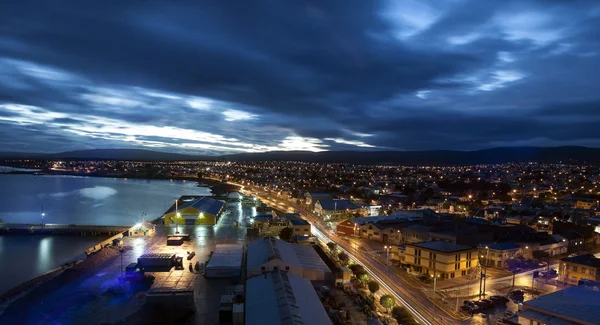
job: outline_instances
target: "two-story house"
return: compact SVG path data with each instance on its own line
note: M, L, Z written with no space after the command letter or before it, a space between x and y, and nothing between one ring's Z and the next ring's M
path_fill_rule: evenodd
M478 264L478 248L441 241L433 241L431 242L426 242L407 244L404 256L404 263L409 264L413 272L429 275L441 280L455 278L465 276L474 270Z
M582 255L571 257L561 259L559 270L560 279L564 282L573 285L578 285L580 280L587 280L600 281L600 259L591 254Z
M292 219L288 221L289 227L292 228L292 237L307 237L311 236L311 226L309 222L303 219Z

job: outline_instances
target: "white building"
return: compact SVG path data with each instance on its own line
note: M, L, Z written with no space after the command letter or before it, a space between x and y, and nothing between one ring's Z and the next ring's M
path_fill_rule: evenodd
M267 273L263 276L248 279L246 285L246 306L245 325L261 325L265 324L274 325L318 324L328 325L332 324L311 282L303 277L277 270Z
M278 270L286 271L291 274L303 277L311 281L318 281L333 280L333 276L331 271L316 252L312 246L289 243L272 237L265 237L260 239L255 240L248 244L247 255L247 277L250 278L262 275L263 273Z
M206 265L205 271L205 275L207 278L214 277L239 277L241 272L241 268L243 253L243 248L241 245L229 244L218 244Z

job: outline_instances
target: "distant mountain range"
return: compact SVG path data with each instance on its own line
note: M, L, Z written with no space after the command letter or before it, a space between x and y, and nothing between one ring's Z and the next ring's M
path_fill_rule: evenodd
M246 153L217 156L200 156L135 149L100 149L72 151L53 154L20 153L14 152L0 153L0 159L59 159L106 160L155 161L171 161L186 160L190 161L207 160L238 161L258 161L265 160L288 161L325 162L335 163L340 162L359 164L389 164L412 165L466 165L532 161L541 162L552 162L600 164L600 148L593 148L573 146L564 147L507 147L470 151L437 150L427 151L330 151L324 152L288 151L282 151L259 153Z

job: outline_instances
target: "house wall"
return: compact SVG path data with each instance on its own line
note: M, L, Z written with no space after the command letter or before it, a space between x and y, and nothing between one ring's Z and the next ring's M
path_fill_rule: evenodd
M192 207L188 207L178 210L178 211L181 216L177 218L176 212L173 212L166 214L164 220L165 224L175 224L186 225L186 219L190 220L190 216L194 216L195 218L194 224L199 225L214 225L217 221L217 217L211 214L204 212L200 215L200 211Z
M466 276L469 272L477 267L478 261L478 252L475 248L471 250L453 253L444 253L426 249L410 245L406 245L404 264L410 264L412 270L418 273L431 275L435 274L441 280Z
M596 281L600 281L600 276L599 271L597 268L575 263L567 262L561 262L559 274L561 281L565 282L572 285L578 285L579 280L585 279L590 280Z

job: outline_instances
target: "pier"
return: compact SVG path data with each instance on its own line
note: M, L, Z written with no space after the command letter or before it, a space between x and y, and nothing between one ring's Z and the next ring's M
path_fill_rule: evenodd
M126 232L131 227L125 226L114 226L92 225L80 225L72 224L68 225L60 224L0 224L0 235L54 235L77 236L112 236Z

